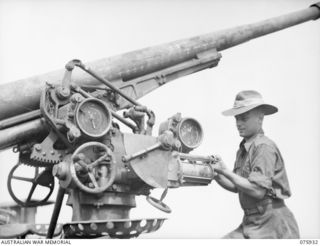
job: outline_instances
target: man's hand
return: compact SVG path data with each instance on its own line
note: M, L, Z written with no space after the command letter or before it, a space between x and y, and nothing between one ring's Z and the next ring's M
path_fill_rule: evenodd
M217 183L225 189L229 191L237 193L238 191L236 187L233 183L225 174L229 172L229 170L225 164L222 160L220 156L211 156L213 159L212 166L215 176L214 178Z
M222 160L220 156L214 156L214 157L216 160L214 164L212 166L215 172L219 174L223 174L225 170L226 171L228 169L224 162Z

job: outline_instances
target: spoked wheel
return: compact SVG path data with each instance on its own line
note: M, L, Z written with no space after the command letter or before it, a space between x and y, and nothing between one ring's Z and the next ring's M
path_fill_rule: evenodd
M116 167L113 155L111 150L105 145L101 143L97 142L89 142L80 146L73 154L71 158L72 162L70 166L70 170L72 178L75 184L83 191L90 193L95 194L103 192L110 187L113 183L115 179L116 173Z
M15 202L21 206L26 207L31 207L45 205L52 193L54 189L54 178L51 173L50 169L46 169L40 172L40 167L30 167L34 169L34 173L32 177L26 177L22 175L15 174L25 165L19 163L13 167L8 176L7 183L8 190L10 195ZM27 198L25 199L20 198L15 194L13 186L13 181L20 181L21 185L29 183L32 183L30 191L27 194ZM44 197L40 199L34 199L33 196L35 191L38 186L45 187L48 191Z

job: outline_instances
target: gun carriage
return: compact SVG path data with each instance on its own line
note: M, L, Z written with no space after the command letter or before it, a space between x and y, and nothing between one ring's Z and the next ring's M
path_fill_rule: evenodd
M211 183L214 178L213 165L218 161L218 157L193 155L189 153L200 145L203 138L203 132L200 124L195 118L183 117L178 113L170 117L160 125L157 136L152 135L156 114L146 106L139 103L138 99L174 79L217 66L221 58L221 51L253 39L288 27L320 18L320 4L318 3L304 10L256 23L164 44L85 64L79 60L72 60L66 64L65 69L1 85L0 126L0 150L10 148L19 153L19 162L11 171L8 178L8 189L14 201L22 207L31 207L43 205L47 202L54 188L54 178L59 179L59 189L47 233L48 238L54 237L63 197L68 194L67 205L72 207L72 222L63 225L63 238L93 238L98 237L127 238L136 237L143 233L148 233L159 229L164 222L165 218L130 219L130 210L136 206L135 196L144 195L149 203L162 211L170 213L172 209L163 202L169 188L188 186L205 186ZM26 199L16 196L13 182L28 182L32 184ZM31 166L34 170L34 176L30 178L15 174L24 165ZM37 186L45 187L48 191L41 200L32 199ZM164 190L162 195L158 200L150 195L151 189L160 188ZM5 234L6 225L1 225L0 230L0 237L10 237L10 233ZM122 127L130 129L132 133L124 133ZM123 115L118 114L123 110Z

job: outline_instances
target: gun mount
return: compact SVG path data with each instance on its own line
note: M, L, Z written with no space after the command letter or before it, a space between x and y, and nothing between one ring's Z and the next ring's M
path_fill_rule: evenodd
M130 209L135 207L135 196L144 195L150 203L165 212L170 212L170 208L163 202L168 189L194 185L208 185L214 177L211 167L217 160L212 157L191 155L188 153L200 145L203 134L200 124L192 118L183 118L177 114L161 124L158 137L151 136L155 117L154 112L135 100L169 81L217 65L221 57L220 51L266 34L319 17L319 3L307 9L284 16L258 23L150 48L91 63L84 65L80 60L74 60L68 63L65 70L43 75L1 86L3 104L0 105L0 149L11 147L20 154L19 162L35 168L36 174L31 183L51 188L50 183L42 182L42 177L56 177L59 181L60 187L47 236L52 238L64 194L68 194L68 203L73 209L72 222L64 225L64 237L94 237L107 236L121 238L135 237L144 232L151 232L160 228L165 219L133 220L129 218ZM26 200L15 198L24 206L41 204L32 199L31 189ZM164 192L160 199L150 197L150 189L163 188ZM132 133L122 133L119 123L131 128ZM22 88L23 96L13 92L17 87ZM116 112L122 109L127 109L122 117ZM18 178L13 171L8 181ZM35 111L26 112L26 107Z

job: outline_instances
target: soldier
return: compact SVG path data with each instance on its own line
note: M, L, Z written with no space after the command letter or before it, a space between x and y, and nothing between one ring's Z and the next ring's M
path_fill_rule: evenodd
M236 124L239 134L243 139L238 150L233 171L229 170L223 162L219 161L214 167L215 172L217 173L216 180L222 187L228 190L239 194L239 198L241 206L244 211L244 216L242 222L239 227L225 236L225 238L299 238L299 231L297 223L294 216L284 203L284 199L289 198L291 193L283 160L279 150L274 142L265 136L262 127L264 115L270 115L275 113L279 110L274 106L264 103L261 95L255 91L249 90L238 93L235 100L233 108L225 111L222 114L226 116L235 116Z

